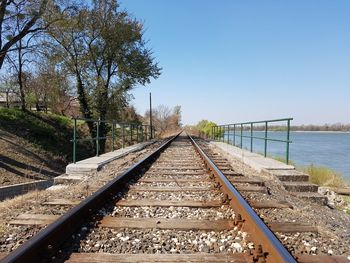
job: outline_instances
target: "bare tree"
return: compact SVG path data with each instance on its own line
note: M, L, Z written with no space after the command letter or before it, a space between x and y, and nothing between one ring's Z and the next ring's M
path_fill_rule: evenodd
M5 95L6 103L6 107L9 108L10 108L11 104L17 101L17 95L18 87L17 82L13 75L11 75L5 74L7 75L2 75L0 81L0 92L4 94Z
M46 27L37 21L41 18L47 7L49 0L1 0L0 5L0 68L2 68L7 53L13 51L17 50L19 46L16 44L29 34L37 32L44 29ZM18 27L18 21L20 21L20 27Z
M153 124L156 129L160 135L162 135L168 132L169 132L177 130L181 127L181 108L180 106L176 106L172 109L165 105L160 105L158 106L152 110L152 114ZM144 123L148 123L149 117L149 111L146 111L144 119Z

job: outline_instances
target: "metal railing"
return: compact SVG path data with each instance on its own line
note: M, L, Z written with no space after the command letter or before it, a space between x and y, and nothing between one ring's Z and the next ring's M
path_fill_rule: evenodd
M115 120L85 119L87 118L73 118L73 139L71 140L73 143L73 163L76 163L77 143L87 141L94 141L96 149L96 156L100 156L100 140L111 139L111 148L113 152L116 148L116 141L118 138L118 128L119 132L121 141L121 147L124 148L128 136L130 139L131 144L136 135L136 143L137 143L149 140L153 138L155 134L155 130L154 126L138 124L136 123L119 123ZM95 136L88 138L78 138L77 133L77 121L91 122L95 130ZM110 127L106 130L110 130L111 134L107 136L100 137L101 127L102 122L106 126L110 125ZM106 127L103 128L106 129Z
M290 139L290 124L293 118L285 118L281 119L277 119L260 121L247 122L228 124L213 126L211 132L211 139L225 142L225 134L226 136L226 143L232 143L236 147L236 137L239 137L239 147L243 149L243 138L250 138L250 151L253 152L253 140L256 139L260 140L264 140L264 155L266 158L267 154L268 141L279 142L286 144L285 155L285 161L287 165L289 162L289 153L290 143L293 143ZM286 140L281 139L271 138L268 137L268 129L270 123L275 123L279 122L286 122ZM254 136L254 131L264 131L264 137ZM232 135L233 140L229 140ZM257 127L255 127L259 124L263 124Z

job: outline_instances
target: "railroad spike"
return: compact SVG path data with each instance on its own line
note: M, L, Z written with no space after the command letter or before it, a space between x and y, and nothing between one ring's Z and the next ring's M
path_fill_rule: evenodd
M244 220L242 218L241 214L237 214L234 219L234 225L239 227L241 228L244 222Z
M220 182L218 182L215 184L215 188L219 188L218 189L222 187L220 186L222 186Z
M221 198L223 199L221 199L223 204L227 205L230 204L231 198L229 198L228 194L226 194Z
M251 258L251 262L258 263L266 263L266 259L267 253L263 252L262 245L259 245L255 248L250 250Z

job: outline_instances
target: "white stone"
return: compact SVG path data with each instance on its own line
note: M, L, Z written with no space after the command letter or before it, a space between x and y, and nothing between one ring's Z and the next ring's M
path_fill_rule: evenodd
M129 236L125 236L127 237L121 237L120 239L124 242L128 240L129 240Z

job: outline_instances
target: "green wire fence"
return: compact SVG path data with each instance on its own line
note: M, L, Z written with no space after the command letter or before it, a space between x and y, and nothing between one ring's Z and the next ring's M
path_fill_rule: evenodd
M285 152L285 161L287 165L289 163L289 159L290 143L293 143L290 139L290 125L293 118L285 118L281 119L277 119L258 121L237 123L218 125L212 127L211 134L211 138L214 140L225 142L225 134L226 136L226 142L231 143L236 146L236 137L239 137L239 147L243 149L243 138L250 138L250 151L253 152L253 140L256 139L260 140L264 140L264 155L266 158L267 154L268 142L271 141L285 143L286 147ZM281 123L281 122L285 123L286 127L286 140L281 139L271 138L268 137L268 129L271 123ZM264 137L254 136L254 131L259 130L264 131ZM248 135L243 132L248 130ZM229 140L232 135L233 140ZM257 128L257 124L259 127Z
M129 137L131 144L134 139L136 143L143 142L152 139L155 132L154 126L140 124L134 123L119 123L115 120L103 120L97 119L77 118L73 118L73 139L71 140L73 143L73 163L76 163L76 157L78 142L89 141L94 141L96 150L96 156L100 156L100 141L103 140L111 139L111 148L113 152L116 148L116 141L118 138L118 133L121 140L121 147L124 148L128 138ZM95 133L95 137L85 138L78 138L77 133L77 121L83 121L86 123L90 122L94 128ZM106 136L100 137L101 127L102 122L104 124L104 128L110 131L110 135Z

